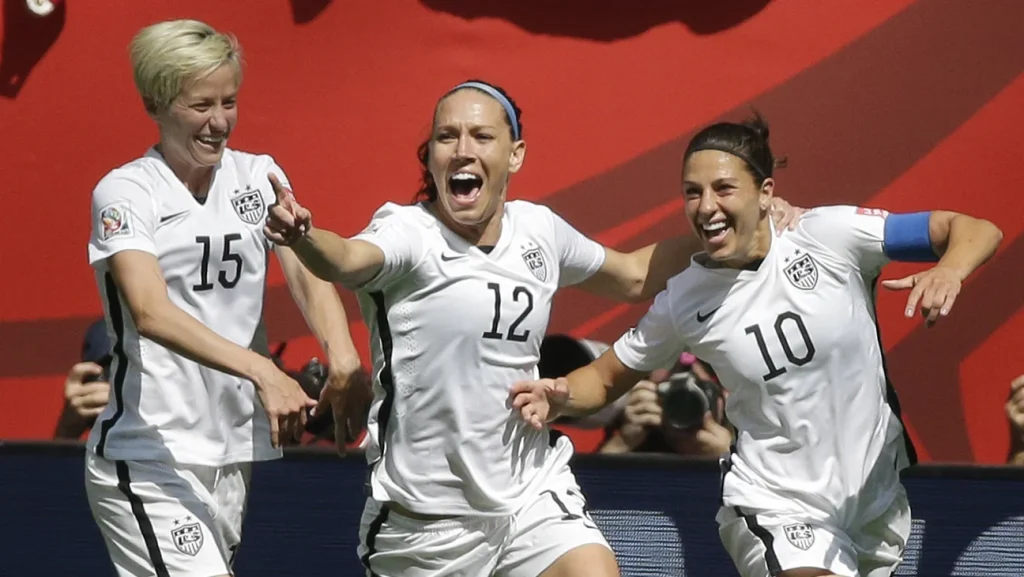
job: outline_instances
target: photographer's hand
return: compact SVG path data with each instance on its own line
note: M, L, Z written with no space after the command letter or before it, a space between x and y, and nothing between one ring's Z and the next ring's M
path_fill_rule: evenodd
M64 391L66 403L74 412L77 416L84 420L89 420L99 415L109 402L110 385L106 382L100 381L85 382L87 377L97 377L103 374L103 369L100 365L90 362L82 362L73 366L66 379Z
M1009 421L1011 434L1009 464L1018 465L1024 465L1024 374L1011 381L1009 398L1006 403L1005 410Z
M339 364L331 366L328 376L320 395L319 401L314 414L329 410L333 413L336 450L340 456L345 456L348 444L355 441L366 425L368 412L373 396L371 379L361 365L348 366Z
M670 436L678 454L690 456L716 457L729 452L733 437L732 432L726 427L718 422L710 411L706 411L700 428L693 431L679 432Z
M662 423L662 408L658 397L657 386L653 381L644 380L637 383L630 392L624 412L624 418L619 433L623 443L632 451L646 440L650 428L660 427Z
M109 402L110 385L106 382L100 381L85 382L87 378L101 376L104 370L100 365L90 362L83 362L74 365L67 375L64 387L65 403L54 433L54 439L78 439L92 424L97 415L99 415Z

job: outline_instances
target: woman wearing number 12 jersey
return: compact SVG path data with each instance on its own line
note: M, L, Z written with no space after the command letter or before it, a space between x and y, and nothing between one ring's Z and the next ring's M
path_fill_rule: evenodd
M431 137L420 149L424 180L421 202L409 206L383 205L365 230L350 240L310 226L310 214L281 186L266 231L271 240L289 245L319 277L356 289L372 338L376 394L369 418L369 496L361 524L359 553L368 575L386 577L468 576L551 577L604 577L618 575L614 555L586 512L584 499L568 466L573 447L567 438L526 427L508 408L508 390L514 381L535 377L541 342L547 326L553 296L560 287L572 285L623 301L647 300L663 288L666 279L680 270L700 244L691 239L677 239L622 255L587 238L546 207L523 201L506 201L508 178L522 167L526 152L520 110L500 88L473 80L453 88L437 103Z
M810 577L825 576L890 577L900 561L911 527L910 510L898 474L914 457L901 422L895 394L887 380L874 308L875 286L884 265L891 260L938 261L935 267L902 280L882 282L889 289L913 288L906 311L909 317L920 303L929 323L949 313L963 280L994 253L1002 235L992 223L945 211L898 214L849 206L818 207L805 213L796 227L777 237L766 210L775 186L767 126L759 118L745 124L721 123L705 128L692 139L684 156L683 183L686 216L705 249L688 269L672 279L637 326L621 337L608 352L563 380L520 383L513 388L514 404L535 425L561 414L586 414L622 395L652 369L670 365L684 347L712 366L728 391L727 415L738 431L732 454L723 458L722 505L717 519L721 538L742 577Z

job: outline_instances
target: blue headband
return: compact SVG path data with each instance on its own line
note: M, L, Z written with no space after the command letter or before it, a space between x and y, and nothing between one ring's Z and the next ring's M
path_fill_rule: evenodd
M484 92L499 102L504 109L512 128L513 134L513 140L519 140L520 138L518 119L513 106L509 100L499 91L492 86L484 83L471 81L460 84L448 91L448 94L464 88L473 88Z

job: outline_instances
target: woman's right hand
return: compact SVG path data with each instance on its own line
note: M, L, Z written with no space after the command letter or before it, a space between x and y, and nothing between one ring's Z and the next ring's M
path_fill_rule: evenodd
M276 197L276 203L269 208L264 233L267 238L276 244L284 246L291 246L311 229L311 212L297 202L291 190L282 185L276 175L271 173L268 177Z

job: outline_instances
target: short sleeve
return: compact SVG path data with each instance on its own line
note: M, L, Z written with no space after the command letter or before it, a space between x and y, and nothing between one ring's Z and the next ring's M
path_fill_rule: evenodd
M635 327L629 330L614 343L613 348L616 356L626 367L638 371L647 372L661 368L667 368L673 365L687 345L681 339L675 325L670 304L672 293L667 289L658 294L650 308Z
M584 235L558 215L552 212L553 223L555 234L556 249L560 260L559 286L567 286L577 284L586 280L600 269L605 259L605 250L602 245Z
M422 231L419 223L402 218L399 207L392 203L387 203L376 212L367 227L351 239L368 242L380 248L384 255L384 265L375 277L358 288L368 291L380 290L412 270L422 256L424 245Z
M885 228L889 213L881 209L844 206L819 207L807 212L801 219L801 227L816 241L865 274L877 273L889 260L885 252Z
M98 183L93 192L91 211L92 220L91 233L88 252L90 264L94 266L117 253L126 250L139 250L157 255L153 237L156 226L152 197L142 185L128 178L108 175Z

